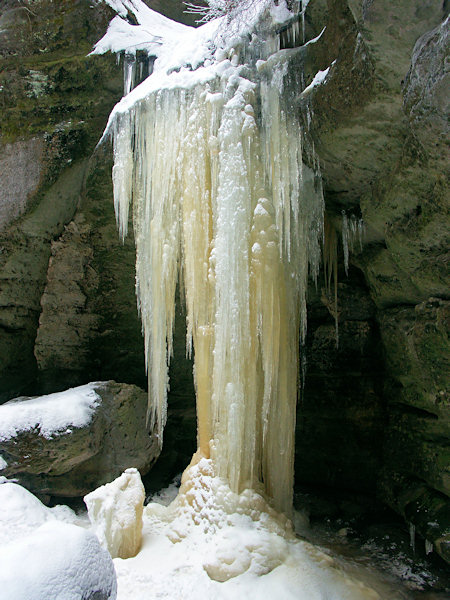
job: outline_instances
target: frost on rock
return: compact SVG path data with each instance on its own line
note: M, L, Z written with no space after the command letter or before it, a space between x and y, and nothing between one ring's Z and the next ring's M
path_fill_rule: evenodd
M229 30L221 28L219 19L179 34L165 30L152 75L130 93L114 108L107 129L114 142L114 202L121 236L126 236L129 210L132 204L136 249L136 288L142 321L149 378L149 417L162 442L175 310L175 294L178 283L187 308L187 353L195 352L194 374L197 399L199 457L212 458L218 475L226 479L235 493L261 485L278 510L290 513L292 501L295 413L298 385L298 340L306 334L306 295L308 276L317 277L323 228L323 198L320 173L316 159L310 168L303 163L303 145L307 136L292 108L299 84L290 76L289 61L296 56L296 49L279 51L280 20L294 16L281 1L275 11L273 2L267 0L249 5ZM254 33L257 24L265 29L263 38ZM105 40L101 48L115 45Z
M84 497L88 511L88 515L97 536L102 546L107 549L113 558L129 558L135 556L140 550L142 538L142 523L143 505L145 497L145 492L138 470L130 468L114 481L98 488Z
M114 566L108 553L101 548L94 534L74 525L54 521L43 524L25 539L20 539L4 545L0 548L0 587L2 600L47 600L51 599L80 600L80 598L102 600L115 600L117 596L117 586Z
M330 70L337 61L333 61L332 65L324 70L319 70L315 75L313 79L309 85L303 89L302 94L303 96L309 93L316 87L323 84L327 78ZM312 43L320 38L321 34L318 37L308 43Z

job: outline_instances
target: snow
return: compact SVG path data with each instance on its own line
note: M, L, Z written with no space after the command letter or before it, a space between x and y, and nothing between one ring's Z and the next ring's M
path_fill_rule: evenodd
M270 13L275 24L276 23L283 24L289 20L293 15L291 11L290 11L285 3L281 2L277 5L273 4L270 7Z
M74 525L57 521L52 521L43 524L26 538L10 542L0 548L0 586L2 600L78 600L92 597L95 592L101 597L116 600L116 579L112 561L108 553L101 548L94 534Z
M326 25L319 34L314 38L313 38L307 42L303 45L303 48L315 43L317 43L322 36L326 29Z
M203 459L185 473L179 495L168 507L150 503L144 510L143 548L136 557L127 560L115 559L114 563L118 578L118 600L143 600L148 598L150 589L154 598L162 599L205 600L210 598L221 600L282 598L286 600L358 600L379 598L376 592L342 572L332 558L318 549L296 538L285 519L270 508L256 491L246 490L240 494L234 494L224 480L214 476L210 461Z
M93 54L102 54L109 51L114 52L124 52L133 54L139 49L147 51L149 55L161 57L155 64L155 70L175 68L188 64L197 66L210 54L208 47L216 33L220 20L206 24L198 28L194 28L171 20L147 7L141 0L127 0L112 3L105 0L120 13L111 22L105 35L94 47ZM118 10L113 4L127 7L135 16L139 24L132 25L122 17L124 10Z
M126 112L136 102L158 89L179 88L188 89L222 74L224 69L230 64L227 59L231 57L233 47L238 46L247 35L253 30L265 11L270 15L273 25L288 22L294 15L288 10L286 2L281 0L277 7L271 0L242 0L234 19L229 23L225 17L215 19L195 28L175 22L150 9L140 0L104 0L119 14L111 22L105 35L95 46L92 54L101 54L109 51L117 53L123 52L133 54L139 49L156 58L152 75L137 87L132 97L123 99L116 107L111 115L110 120L119 112ZM139 24L133 26L124 18L128 10L132 12ZM218 63L227 63L217 68Z
M324 82L327 77L331 67L335 64L336 61L333 61L332 65L324 70L319 70L315 75L313 79L309 85L303 90L301 95L305 95L311 92L313 88L314 88L324 83Z
M31 493L21 486L5 479L0 484L0 547L2 547L7 543L27 536L44 523L57 520L69 523L82 523L72 510L65 506L56 506L53 508L49 508L44 505Z
M0 471L6 468L7 467L7 463L1 455L0 456Z
M76 516L74 512L66 506L45 507L33 494L20 486L1 477L0 483L0 587L2 600L78 600L83 597L90 597L87 592L104 591L112 595L106 596L114 600L116 587L114 571L111 559L107 552L102 549L93 533L85 530L86 520Z
M196 511L209 518L195 523L196 515L189 504L175 499L177 488L175 483L156 494L154 500L166 506L148 505L144 510L143 544L140 553L130 560L117 559L113 561L118 581L118 600L174 600L237 600L266 600L271 597L286 600L375 600L377 594L354 577L369 581L379 589L382 598L394 597L389 581L384 589L383 575L362 571L353 564L344 567L342 561L288 533L284 524L257 493L249 490L235 496L222 480L202 474L194 484L185 477L183 483L191 486L191 498L197 502ZM92 536L82 529L89 527L88 521L76 516L68 507L48 508L22 487L0 478L0 597L4 600L76 600L90 597L86 590L106 588L111 584L111 598L115 598L111 561ZM397 558L383 554L382 573L394 573L413 591L434 582L430 572L418 573L414 563L400 552ZM242 572L222 582L210 578L218 564L226 564L228 559L231 570ZM304 536L308 530L304 515L296 514L295 521ZM367 556L377 555L377 547L367 546ZM211 502L211 490L220 500L220 507ZM351 577L342 569L350 568ZM265 567L268 572L256 574Z
M64 433L69 429L75 427L83 427L89 423L97 407L101 403L101 399L95 390L96 383L92 383L61 392L29 399L18 398L0 406L0 442L16 436L21 432L37 429L42 436L49 439L56 435Z

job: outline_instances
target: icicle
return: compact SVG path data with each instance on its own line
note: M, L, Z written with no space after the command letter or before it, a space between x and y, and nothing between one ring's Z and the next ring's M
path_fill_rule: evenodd
M354 246L357 239L359 243L360 251L363 249L363 240L365 232L365 226L362 218L358 219L352 214L349 220L345 211L342 211L342 241L345 272L348 277L349 261L349 253L354 251Z
M434 548L433 543L431 542L427 539L425 539L425 551L426 555L428 555L432 553Z
M416 529L414 524L410 522L409 526L410 542L410 546L412 549L413 553L415 553L415 541Z
M302 31L302 43L304 44L306 40L306 39L305 16L306 10L310 0L301 0L301 8L300 13L301 11Z
M336 232L332 224L329 219L325 218L324 225L323 261L324 267L325 288L327 296L331 298L332 283L333 281L334 303L332 311L334 313L336 342L336 348L338 348L339 342L339 325L338 302L338 295L337 291L338 285L338 272L337 249L338 245Z
M360 248L360 251L364 250L363 249L363 241L365 233L365 224L362 218L358 220L358 236Z
M344 257L344 267L346 276L348 276L349 262L349 238L350 236L348 223L348 219L345 211L342 211L342 241Z
M136 56L133 54L125 54L124 57L123 67L124 71L124 95L126 95L132 90L134 86L136 65Z

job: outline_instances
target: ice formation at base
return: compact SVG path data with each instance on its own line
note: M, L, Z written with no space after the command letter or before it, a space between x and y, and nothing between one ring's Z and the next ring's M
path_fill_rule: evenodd
M104 485L85 496L84 500L88 510L89 519L98 538L103 548L107 549L113 558L119 557L125 559L135 556L140 550L142 538L142 517L145 492L138 470L130 467L124 473L111 483Z
M123 99L111 116L109 130L114 140L114 200L121 236L126 234L131 202L137 254L136 273L138 304L142 319L149 378L151 423L161 434L166 420L166 402L174 320L176 288L179 283L187 310L187 350L195 356L194 374L197 399L199 457L212 458L217 475L226 479L234 493L261 485L277 509L289 513L292 501L295 413L298 385L298 338L306 332L306 292L308 275L317 276L323 227L323 201L320 176L316 163L307 168L302 159L303 133L291 105L298 81L290 81L288 65L295 50L278 51L277 18L292 18L284 3L256 2L266 28L264 41L247 29L231 43L217 38L200 67L171 67L162 58L155 61L155 73ZM197 36L205 43L201 27ZM256 5L250 2L253 20Z
M344 572L333 558L312 545L297 538L288 519L273 509L258 491L248 489L238 494L234 493L225 480L216 476L212 460L203 458L185 472L179 494L168 506L152 503L144 507L143 547L136 557L128 560L114 559L117 576L119 600L143 600L149 597L163 599L204 600L212 598L220 600L283 598L290 600L381 600L377 592Z

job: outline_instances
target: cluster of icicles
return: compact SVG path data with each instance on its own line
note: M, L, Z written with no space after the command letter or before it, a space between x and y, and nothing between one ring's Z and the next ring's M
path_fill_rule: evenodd
M320 262L324 207L320 174L302 163L302 130L289 108L289 91L286 85L287 63L282 61L266 71L227 60L210 82L183 88L158 89L115 116L112 128L114 147L114 202L121 235L126 236L131 203L137 255L136 272L138 304L142 319L149 381L149 416L161 439L166 417L168 366L172 349L177 284L187 309L187 353L194 352L194 374L197 402L199 456L212 459L217 475L226 479L234 492L262 486L278 510L289 513L292 503L295 414L298 386L299 337L306 333L306 293L309 274L316 279Z

